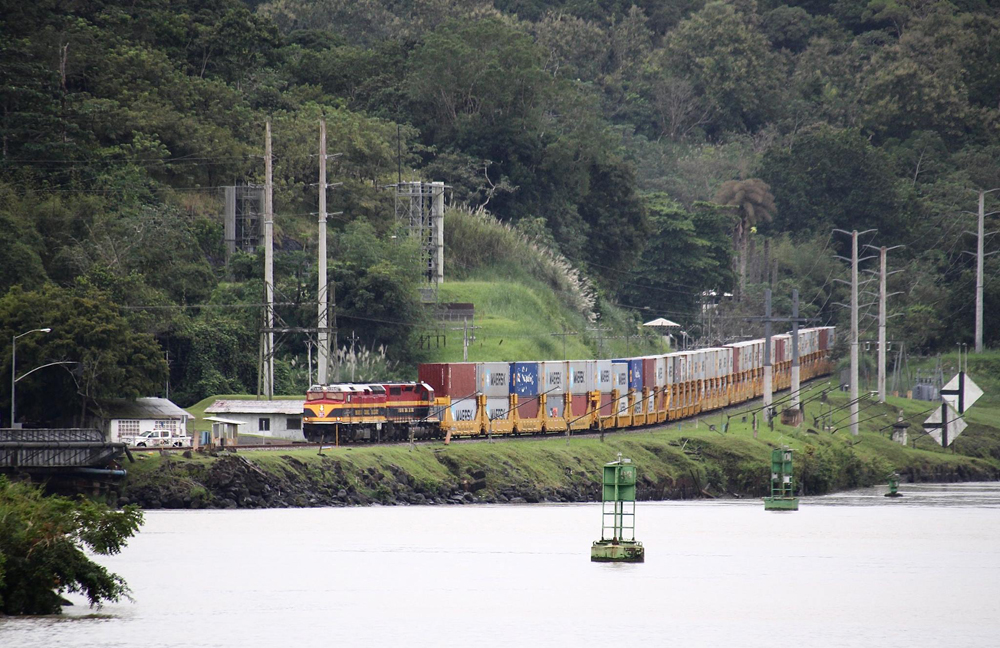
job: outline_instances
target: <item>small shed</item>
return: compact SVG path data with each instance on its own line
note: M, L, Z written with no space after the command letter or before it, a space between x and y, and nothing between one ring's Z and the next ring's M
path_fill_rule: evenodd
M135 400L119 399L102 400L98 403L100 414L96 417L100 422L100 427L109 441L129 443L137 436L148 431L170 430L176 433L186 434L189 419L193 419L192 415L166 398L152 397L143 397Z
M239 422L238 434L265 437L273 437L297 441L305 440L302 431L303 399L250 400L224 399L217 400L205 409L205 413L214 417L223 417L230 421Z
M210 447L234 447L238 445L238 431L241 424L240 421L211 416L203 419L212 422L212 428L210 432L204 432L195 435L194 448L196 450L203 445Z

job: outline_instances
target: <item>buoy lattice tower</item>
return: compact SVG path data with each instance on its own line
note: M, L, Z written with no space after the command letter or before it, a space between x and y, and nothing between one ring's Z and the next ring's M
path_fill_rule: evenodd
M798 510L799 499L794 496L793 463L793 451L786 446L772 449L771 458L771 475L770 486L771 496L764 498L765 510L778 510L793 511Z
M591 560L597 562L644 562L644 549L641 542L635 540L636 469L630 459L622 458L620 452L616 461L604 465L602 480L602 532L601 539L593 543L591 550Z

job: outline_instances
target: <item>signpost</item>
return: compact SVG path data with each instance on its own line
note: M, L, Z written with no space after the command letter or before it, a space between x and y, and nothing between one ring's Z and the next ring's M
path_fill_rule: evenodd
M949 446L966 428L968 424L960 417L985 393L967 375L962 364L962 357L960 352L959 361L959 372L941 389L942 404L941 408L933 412L923 425L928 434L943 447Z

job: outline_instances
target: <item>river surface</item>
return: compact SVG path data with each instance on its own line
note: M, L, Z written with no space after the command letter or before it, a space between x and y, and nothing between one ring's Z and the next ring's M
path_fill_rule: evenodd
M600 505L508 505L148 512L143 530L120 555L98 560L129 581L136 602L106 605L94 619L84 600L59 618L0 619L0 644L3 648L142 647L536 646L831 647L1000 646L1000 484L902 485L903 499L883 498L884 487L802 500L800 512L766 513L760 500L638 503L637 536L646 546L646 563L635 565L591 564L588 546L600 536Z

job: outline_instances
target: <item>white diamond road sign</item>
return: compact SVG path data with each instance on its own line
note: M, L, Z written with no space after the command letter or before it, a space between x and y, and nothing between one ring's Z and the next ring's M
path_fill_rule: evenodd
M963 401L963 410L967 411L984 393L972 380L967 374L964 376ZM959 407L959 398L958 394L960 381L957 374L942 388L942 399L946 401L953 408L957 410Z
M949 405L947 408L947 434L949 444L966 429L967 425L965 421L959 417L958 413ZM936 408L931 414L925 422L924 426L928 433L937 443L942 444L942 408ZM928 427L929 424L937 426L935 427Z

